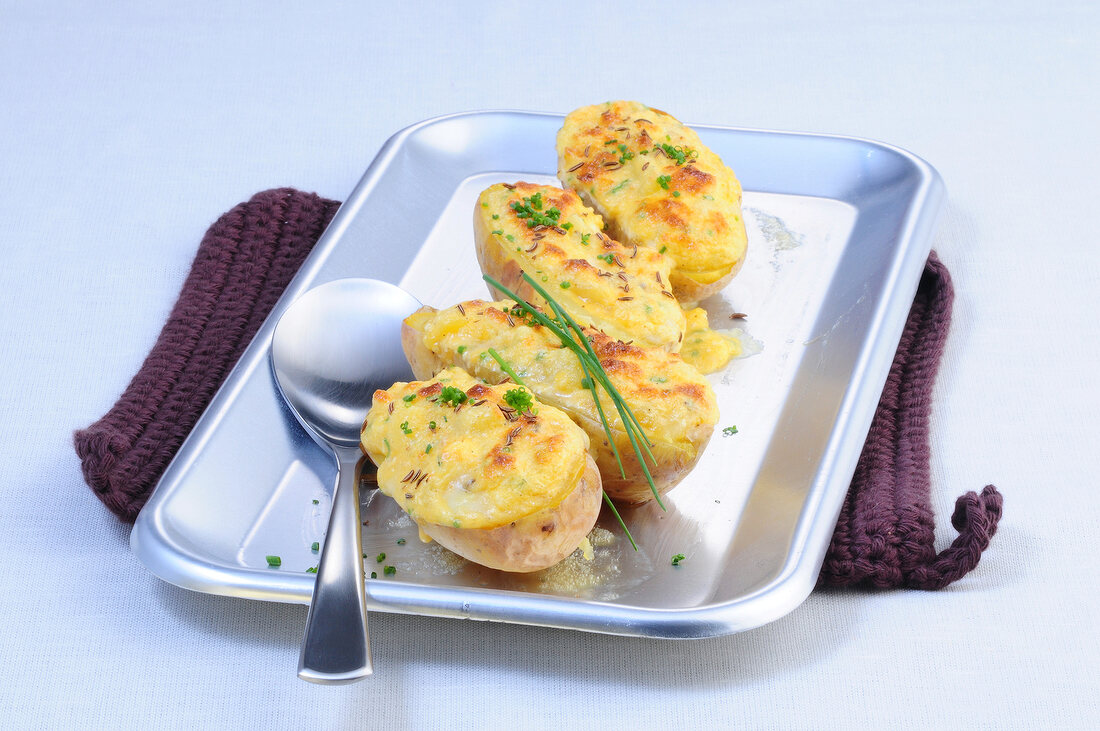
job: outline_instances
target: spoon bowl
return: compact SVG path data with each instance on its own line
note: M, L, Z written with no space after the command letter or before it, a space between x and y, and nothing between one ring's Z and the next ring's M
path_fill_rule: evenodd
M367 623L358 486L362 472L369 464L359 446L361 429L375 391L412 376L401 348L401 321L421 305L415 298L394 285L371 279L341 279L312 288L288 306L275 327L271 349L272 366L278 388L295 416L314 440L334 453L337 469L330 520L318 567L299 664L298 676L311 682L327 684L354 682L372 673Z

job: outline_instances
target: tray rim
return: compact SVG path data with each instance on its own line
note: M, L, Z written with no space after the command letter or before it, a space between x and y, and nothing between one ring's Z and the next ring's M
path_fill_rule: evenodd
M812 592L859 453L857 448L841 490L810 490L793 533L791 547L782 569L767 584L734 599L689 608L663 609L513 591L470 587L434 586L390 579L385 582L385 603L369 602L371 610L499 621L622 635L675 639L713 637L750 629L778 619L797 608ZM314 579L308 574L268 572L214 560L196 553L168 525L163 507L171 491L179 485L168 479L201 451L224 409L256 368L266 366L268 346L257 347L257 341L269 341L275 320L287 304L305 291L326 281L314 281L332 248L327 242L340 236L378 184L404 142L421 130L457 119L495 115L563 119L564 114L502 109L450 113L426 119L398 130L386 140L268 316L167 469L135 523L130 539L132 552L157 578L192 591L270 601L309 603ZM898 232L882 300L873 312L817 472L836 478L836 462L853 430L844 426L857 414L875 411L882 387L870 389L864 383L871 377L883 384L896 348L897 338L883 338L883 329L900 331L919 281L944 193L942 178L932 166L917 155L894 145L862 137L691 123L693 129L846 142L895 154L916 172L919 183L910 198ZM746 604L756 605L751 622L737 615ZM576 609L580 606L594 609L579 622ZM868 430L860 427L859 448ZM567 623L552 621L568 615Z

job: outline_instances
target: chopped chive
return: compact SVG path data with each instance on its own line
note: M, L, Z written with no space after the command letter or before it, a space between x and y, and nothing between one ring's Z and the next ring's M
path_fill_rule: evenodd
M533 399L531 393L522 389L507 389L503 399L507 405L519 412L528 412L532 410L533 406Z
M319 542L314 541L311 545L311 551L316 552L320 551L319 550Z
M441 390L439 398L441 403L457 406L463 403L467 400L467 394L460 389L452 386L446 386Z
M626 179L621 182L612 188L607 192L612 193L616 193L619 191L630 182L630 179Z
M585 233L581 235L581 242L584 246L589 244L589 239L591 235L590 233Z
M682 561L686 558L684 554L679 553L672 556L671 561L671 565L675 566L679 566L681 561Z
M499 214L495 214L495 213L490 217L494 220L498 220L499 218Z
M373 579L377 579L377 572L372 571L370 574L370 578Z
M529 197L525 197L520 201L512 201L509 206L515 213L517 218L526 220L528 229L541 225L550 227L557 226L562 212L555 207L550 207L544 211L541 191Z
M687 149L665 143L658 143L658 147L670 158L675 160L677 165L683 165L689 156L693 156L693 150ZM667 135L666 139L671 140Z
M268 567L277 567L281 566L281 557L277 555L269 555L265 556Z
M673 191L672 194L675 197L680 197L681 195L680 191Z
M319 504L319 500L315 499L313 499L312 502L313 505L317 505Z
M573 226L573 224L568 222L563 224L562 223L562 228L567 231L571 230Z
M405 396L401 399L406 403L410 403L415 400L416 396L415 394L409 394Z
M501 235L503 234L503 230L499 229L496 229L491 232L492 235Z
M657 178L657 181L661 188L668 190L671 176L667 175L662 175Z
M559 285L561 289L569 289L571 285L572 284L568 281L560 281Z
M667 246L663 246L659 249L659 253L663 254L667 252L668 248Z
M467 346L463 345L461 345L457 347L457 353L460 355L464 353L467 349Z
M738 428L734 425L724 428L722 431L724 436L730 436L738 433Z
M396 568L391 565L386 565L383 570L385 575L392 576L396 574Z
M425 450L425 454L426 454L430 453L433 447L433 445L429 443L426 447Z
M406 539L404 538L400 538L396 540L397 545L405 545L406 543Z
M315 567L310 567L305 570L306 573L315 574L317 573L317 567L313 566Z
M483 208L487 208L489 207L489 203L487 202L482 202L481 205Z
M381 552L377 555L376 559L376 563L380 563L385 560L386 556L385 552Z

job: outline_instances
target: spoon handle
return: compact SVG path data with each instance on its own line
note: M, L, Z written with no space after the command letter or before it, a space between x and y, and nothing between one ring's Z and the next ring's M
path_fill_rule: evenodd
M337 449L338 471L328 529L320 559L299 662L298 676L307 681L322 684L339 684L355 682L370 674L372 670L367 624L360 515L359 486L363 458L361 452L357 449Z

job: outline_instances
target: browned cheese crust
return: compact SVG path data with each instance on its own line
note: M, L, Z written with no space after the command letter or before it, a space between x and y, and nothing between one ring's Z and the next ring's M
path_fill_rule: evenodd
M602 478L604 490L619 503L641 503L654 497L625 429L607 394L600 389L602 403L611 428L612 442L608 440L590 392L583 384L584 374L575 355L543 326L530 327L508 302L490 303L475 299L440 311L426 306L405 320L401 341L417 378L424 378L454 365L491 384L508 382L509 377L488 351L491 347L523 381L539 401L560 409L586 432ZM608 377L641 422L657 463L649 467L658 492L662 494L680 482L696 464L710 438L718 417L717 400L706 379L677 355L657 348L643 348L618 341L590 328L585 332ZM616 445L626 474L622 475L610 443Z
M677 352L684 336L685 316L670 287L671 260L653 250L622 244L605 235L601 218L587 207L572 190L520 182L514 185L497 184L483 191L475 207L474 224L477 256L482 269L525 300L543 309L548 309L536 291L520 277L522 271L535 280L577 321L596 328L617 339ZM501 299L505 293L492 290Z
M599 513L601 486L598 472L588 451L588 436L560 410L533 400L522 412L509 406L507 387L484 384L459 368L449 368L421 381L397 384L376 392L361 434L362 449L378 467L378 489L398 503L425 535L472 561L500 570L526 572L549 567L576 549L594 525Z
M701 141L696 133L668 114L636 102L617 101L580 108L568 115L557 137L559 177L565 186L576 190L583 200L602 216L612 237L628 245L639 245L666 252L675 262L671 275L674 294L687 305L720 291L742 266L748 244L741 209L741 185L732 171Z

